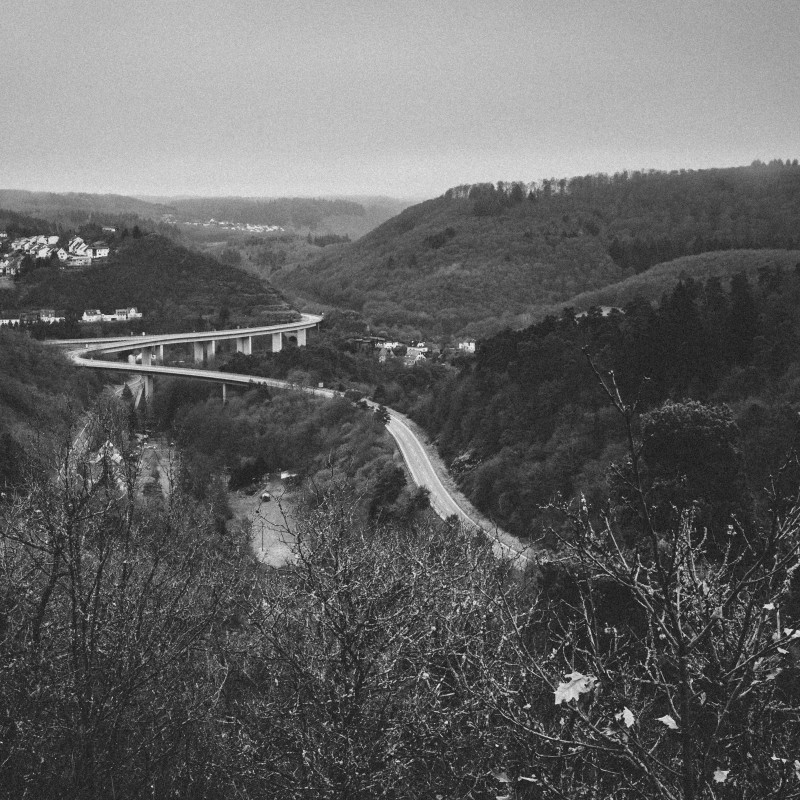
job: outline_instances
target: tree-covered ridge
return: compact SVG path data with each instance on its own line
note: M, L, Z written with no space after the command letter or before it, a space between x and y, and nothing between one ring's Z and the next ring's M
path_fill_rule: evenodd
M215 319L219 325L284 320L295 314L279 293L255 278L209 257L198 254L156 234L139 238L127 238L107 265L93 266L81 271L59 271L55 266L34 270L19 282L15 296L4 300L8 307L57 308L79 315L87 308L111 309L134 306L144 313L148 331L187 329L202 323L203 318Z
M282 286L321 303L357 309L377 325L399 325L404 321L428 334L460 332L477 334L519 321L521 316L588 290L597 289L659 263L687 255L728 249L797 248L800 213L800 168L793 162L739 168L584 176L535 184L511 183L468 185L449 190L442 197L411 207L352 244L332 249L310 264L273 276Z
M558 307L551 307L540 311L542 317L553 313L558 314L564 306L574 307L578 311L586 311L592 307L621 307L635 299L641 299L656 302L672 290L679 280L689 278L703 282L710 278L719 278L726 286L735 274L744 273L754 281L762 269L778 267L785 270L790 270L800 263L800 250L757 249L753 250L726 250L681 257L654 266L644 272L633 275L617 283L577 295Z
M6 232L10 240L23 236L55 233L56 225L50 221L38 218L4 208L0 204L0 231Z
M59 233L88 224L133 228L136 224L150 229L159 228L158 221L172 210L167 206L150 203L126 196L113 194L59 193L0 189L0 208L7 208L19 213L47 220L47 228ZM38 227L36 233L46 232L44 227Z
M473 364L439 385L428 401L417 405L416 417L437 438L441 452L460 477L462 488L476 505L518 535L536 535L548 521L542 510L556 496L571 498L581 493L598 504L609 497L609 465L622 459L626 448L617 417L607 406L607 399L587 356L602 375L611 370L623 399L638 401L641 413L654 411L667 402L699 401L712 408L721 403L730 405L736 425L728 429L734 449L741 452L741 480L748 498L742 505L757 512L762 489L795 435L799 392L796 374L800 366L800 274L764 267L752 284L743 273L733 278L727 290L716 277L702 283L684 280L654 308L649 302L633 301L605 318L597 309L577 320L570 310L522 331L509 331L481 342ZM698 450L695 457L712 465L716 457ZM649 467L657 474L661 460ZM722 483L735 486L729 475Z
M270 279L280 287L333 307L357 309L374 325L417 332L419 337L463 331L482 332L504 320L508 324L535 304L558 302L588 287L597 288L625 277L595 238L565 234L565 223L557 219L546 231L532 230L526 207L518 206L502 217L476 217L469 201L450 203L440 198L412 207L353 244L328 248L323 256L309 264L301 263L296 269L273 273Z

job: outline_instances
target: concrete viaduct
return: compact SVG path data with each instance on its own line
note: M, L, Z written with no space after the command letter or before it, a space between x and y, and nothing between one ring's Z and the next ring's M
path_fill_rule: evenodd
M236 352L251 355L253 337L271 337L272 352L278 352L282 349L284 336L294 336L297 346L305 346L307 341L307 331L322 322L322 316L303 314L300 319L291 322L240 329L152 335L146 336L84 340L63 340L57 344L83 346L84 350L71 350L70 355L74 363L82 366L119 371L143 373L145 399L149 400L153 393L153 376L158 374L177 375L221 382L223 386L223 398L226 393L226 384L251 383L269 383L266 379L253 378L246 380L232 374L208 370L163 366L164 347L191 344L194 363L201 365L215 356L218 342L234 340ZM97 358L92 356L135 352L141 352L141 364ZM276 381L274 385L283 385Z

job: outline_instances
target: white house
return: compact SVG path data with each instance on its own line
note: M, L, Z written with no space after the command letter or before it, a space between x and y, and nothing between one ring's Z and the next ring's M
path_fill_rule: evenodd
M105 314L96 309L85 310L80 321L87 323L94 322L110 322L123 321L142 318L142 313L137 311L135 307L116 309L113 314Z
M464 352L474 354L476 348L476 344L474 340L466 340L458 342L458 349Z
M131 307L129 308L116 309L113 316L116 320L121 321L133 319L139 319L143 317L142 313L137 311L136 307Z
M93 243L90 247L87 248L87 254L94 258L103 258L109 256L110 248L106 243L98 241Z

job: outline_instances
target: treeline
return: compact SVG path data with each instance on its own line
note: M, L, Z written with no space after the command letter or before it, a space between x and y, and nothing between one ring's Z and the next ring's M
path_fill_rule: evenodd
M24 215L48 220L55 233L67 229L74 229L84 224L91 223L121 228L125 227L132 228L135 224L145 228L159 230L162 216L172 211L171 207L139 200L129 196L107 194L32 192L20 190L0 190L0 208L7 208Z
M325 247L334 244L346 243L352 241L348 235L325 234L323 235L313 236L309 233L307 236L307 243L321 247Z
M714 489L698 490L706 505L725 504L738 494L741 519L764 512L763 488L780 469L781 460L796 433L800 330L800 274L766 266L752 283L743 273L733 278L727 290L716 277L701 283L686 278L656 306L636 300L604 317L597 308L577 319L571 309L522 331L508 331L480 343L474 362L439 384L427 400L416 405L415 417L437 440L441 452L459 478L460 485L476 506L518 535L537 538L549 525L546 507L554 498L574 498L582 495L599 506L615 500L609 486L615 481L612 465L622 463L626 450L624 433L594 369L608 381L611 371L621 397L644 413L661 413L661 425L677 428L684 424L693 431L694 443L681 450L675 439L648 468L654 476L664 470L693 475L702 482L715 473L723 456L708 431L719 428L726 454L726 476ZM728 404L730 417L715 422L720 404ZM725 501L708 499L722 484Z
M469 199L475 216L499 215L527 200L531 204L548 203L565 213L581 212L587 216L581 223L588 234L595 236L602 234L607 243L609 255L623 268L641 272L656 264L682 256L720 250L775 248L792 249L800 245L796 222L800 213L800 168L797 161L775 159L768 164L754 162L750 167L701 170L626 172L544 180L539 183L503 182L459 186L447 191L444 196L447 200Z
M19 237L42 234L47 235L55 234L57 226L51 221L37 218L0 207L0 229L8 234L8 239L12 240Z
M270 199L233 197L201 198L174 199L170 204L184 219L215 220L260 225L276 225L284 227L317 229L328 217L339 216L364 216L365 210L361 203L340 199L302 198L280 198Z

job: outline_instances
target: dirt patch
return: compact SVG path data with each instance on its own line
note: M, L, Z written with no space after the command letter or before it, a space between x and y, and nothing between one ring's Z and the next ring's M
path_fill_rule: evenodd
M290 493L282 481L274 479L259 486L258 491L251 495L238 491L229 494L229 504L234 516L228 523L234 525L249 525L252 546L258 558L263 562L274 567L282 566L294 559L292 551L295 541L293 533L294 524L293 519L294 509ZM265 492L272 498L268 500L261 499Z
M141 442L142 447L140 459L140 475L139 479L140 491L145 495L159 495L166 498L171 492L174 481L176 477L177 464L175 451L164 439L153 437Z

